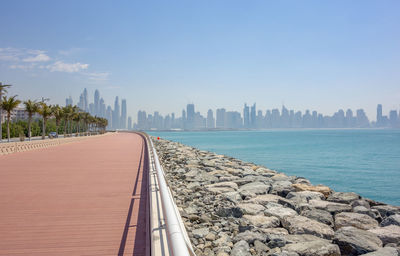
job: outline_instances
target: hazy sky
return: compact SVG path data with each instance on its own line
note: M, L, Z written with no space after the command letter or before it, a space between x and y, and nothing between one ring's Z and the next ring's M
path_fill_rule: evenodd
M127 98L128 114L135 118L139 108L151 112L158 109L162 114L173 112L180 113L187 103L193 103L204 116L208 108L214 109L221 107L242 112L243 104L257 102L257 108L264 110L279 107L284 103L287 108L298 110L316 110L329 115L341 108L364 108L371 119L375 120L377 103L382 103L386 115L390 109L400 109L400 1L365 1L267 1L222 0L142 1L9 1L1 2L0 43L0 81L13 84L10 94L19 94L21 99L46 97L51 98L51 103L65 104L65 98L71 94L76 104L83 87L87 87L92 102L94 90L99 89L107 104L113 105L115 96Z

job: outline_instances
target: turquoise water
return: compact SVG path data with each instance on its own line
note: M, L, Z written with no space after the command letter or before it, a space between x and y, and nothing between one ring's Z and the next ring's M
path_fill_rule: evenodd
M230 156L265 166L269 168L284 172L289 175L304 176L314 184L322 184L327 185L337 191L353 191L372 199L400 206L400 130L367 130L278 130L256 131L226 131L204 132L151 132L150 134L198 148Z

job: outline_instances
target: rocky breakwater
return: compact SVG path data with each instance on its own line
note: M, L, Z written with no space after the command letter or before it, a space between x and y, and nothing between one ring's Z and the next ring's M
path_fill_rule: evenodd
M177 205L179 209L193 246L197 255L214 255L221 256L232 255L309 256L364 255L394 256L400 255L400 207L384 204L362 197L355 193L336 192L324 185L313 185L305 178L286 175L267 168L233 158L200 150L177 143L164 140L155 140L155 145Z

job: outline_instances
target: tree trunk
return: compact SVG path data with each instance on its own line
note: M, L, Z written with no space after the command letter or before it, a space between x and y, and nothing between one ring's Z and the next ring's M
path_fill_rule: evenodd
M42 140L46 139L45 138L45 120L43 117L42 122Z
M10 117L11 119L10 115L8 115L7 122L7 130L8 142L10 142Z
M31 141L31 127L32 117L29 117L28 124L28 133L29 141Z

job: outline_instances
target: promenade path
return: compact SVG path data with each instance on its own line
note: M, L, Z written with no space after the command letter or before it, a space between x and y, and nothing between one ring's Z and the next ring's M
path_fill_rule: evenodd
M146 255L147 192L148 161L143 139L139 135L131 133L119 133L80 141L53 147L0 156L0 255Z

